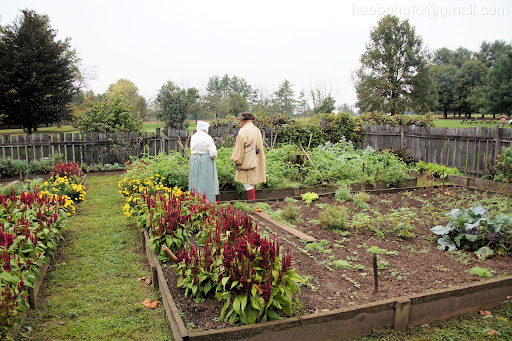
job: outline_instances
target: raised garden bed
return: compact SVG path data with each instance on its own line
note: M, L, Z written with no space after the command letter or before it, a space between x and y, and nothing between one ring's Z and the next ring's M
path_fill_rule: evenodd
M316 186L299 187L287 188L269 188L256 190L256 196L257 200L276 199L282 199L290 197L295 197L308 192L314 192L318 194L323 194L334 193L338 187L329 185L320 185ZM350 186L352 191L369 190L380 190L388 188L385 182L380 181L375 184L366 183L360 184L354 184ZM219 196L219 201L230 201L239 199L237 191L222 191ZM416 177L411 179L407 180L401 188L415 188L417 185L417 181ZM247 199L247 194L243 193L243 199Z
M204 301L184 298L182 289L176 288L176 277L170 266L160 266L152 253L148 252L174 334L175 339L211 340L215 339L234 340L244 338L257 340L282 338L302 340L332 338L349 338L370 333L373 329L391 326L400 330L409 325L417 325L478 309L489 309L499 304L512 293L512 262L506 256L494 256L482 262L477 261L473 253L467 251L445 252L437 249L437 237L429 229L434 226L447 223L450 218L443 215L452 210L454 204L469 206L471 201L498 206L511 201L509 197L457 187L422 189L378 194L374 192L370 200L370 208L362 209L349 202L344 204L351 216L367 214L370 219L366 227L349 227L349 233L341 233L324 229L318 224L319 214L327 205L342 205L331 196L323 196L308 207L299 202L302 221L292 222L297 230L316 238L317 242L309 243L281 229L255 213L260 233L276 234L283 248L292 250L293 265L299 274L309 280L295 297L294 318L234 328L219 320L222 304L212 299ZM412 221L414 237L405 239L396 235L391 224ZM496 279L484 281L468 272L475 266L488 268ZM379 278L379 290L374 293L373 252L378 252ZM290 203L272 200L266 203L275 211ZM376 226L385 234L379 236Z

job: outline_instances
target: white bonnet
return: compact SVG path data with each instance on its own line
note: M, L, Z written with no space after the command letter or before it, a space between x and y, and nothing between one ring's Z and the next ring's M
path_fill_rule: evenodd
M197 131L204 131L208 132L209 127L209 123L204 121L197 121Z

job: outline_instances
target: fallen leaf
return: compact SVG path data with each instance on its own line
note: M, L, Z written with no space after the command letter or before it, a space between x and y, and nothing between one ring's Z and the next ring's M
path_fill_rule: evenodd
M450 195L451 193L449 191L445 191L444 194L446 195Z
M488 316L492 314L490 311L486 311L480 310L479 313L483 316Z
M500 336L500 334L498 332L494 331L490 330L492 331L488 331L487 334L493 336L497 337L496 338Z
M149 309L153 309L157 308L159 301L152 301L149 299L145 299L145 300L141 302L145 307Z

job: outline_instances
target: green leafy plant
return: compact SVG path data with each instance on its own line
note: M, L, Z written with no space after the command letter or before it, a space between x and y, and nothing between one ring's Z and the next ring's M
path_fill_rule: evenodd
M480 260L484 260L495 253L502 254L510 254L512 251L512 219L508 216L501 214L497 215L494 219L491 219L488 211L484 209L480 204L474 207L467 209L455 209L446 215L452 218L446 226L439 225L431 228L431 231L440 236L438 240L438 248L441 250L447 250L452 251L458 249L474 251L477 256Z
M452 168L442 165L431 163L425 163L424 161L420 161L416 163L415 169L418 174L427 173L432 174L436 178L443 178L450 174L455 175L461 175L460 171L456 168Z
M492 276L492 274L490 270L486 268L478 267L474 267L469 270L470 274L476 276L480 278L491 278Z
M372 224L372 220L368 214L364 213L358 213L353 216L351 221L351 225L357 229L363 229L370 228L371 222Z
M314 200L318 200L319 198L318 194L317 194L313 192L308 192L300 195L304 203L309 206Z
M319 215L320 225L327 229L336 230L340 229L344 230L348 228L348 212L346 206L329 205L325 210L321 211Z
M368 204L371 198L371 196L369 193L363 192L358 192L352 196L352 199L355 205L361 208L369 208L369 204Z
M336 190L335 195L335 199L339 201L348 201L351 199L352 195L348 186L349 185L343 184Z

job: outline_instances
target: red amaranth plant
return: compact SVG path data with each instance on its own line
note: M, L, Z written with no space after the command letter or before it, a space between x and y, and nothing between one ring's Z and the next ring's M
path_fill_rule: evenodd
M52 179L56 179L58 177L79 178L83 176L83 171L82 171L80 163L70 162L65 163L59 162L53 167L53 168L50 174Z

